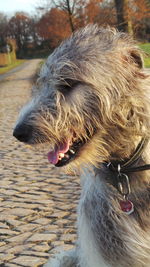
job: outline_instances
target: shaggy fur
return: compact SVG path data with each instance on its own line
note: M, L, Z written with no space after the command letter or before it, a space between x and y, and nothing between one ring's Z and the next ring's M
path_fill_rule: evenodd
M129 198L134 204L135 210L131 215L127 215L121 210L119 202L123 197L119 193L115 185L116 175L104 166L103 162L127 160L135 150L137 145L143 137L149 138L150 99L149 94L149 75L144 71L141 52L135 43L127 34L119 32L109 27L103 28L96 25L90 25L74 34L57 48L48 58L41 70L40 75L35 86L37 92L32 100L22 111L14 132L15 136L21 141L31 144L50 144L54 150L66 142L73 143L79 139L82 143L74 158L66 167L71 168L80 168L81 172L82 193L78 211L78 234L79 238L77 247L74 251L62 253L48 263L48 267L119 267L150 267L150 227L149 223L150 215L150 189L149 185L150 171L135 173L129 175L131 190ZM138 164L150 163L148 144L139 160Z

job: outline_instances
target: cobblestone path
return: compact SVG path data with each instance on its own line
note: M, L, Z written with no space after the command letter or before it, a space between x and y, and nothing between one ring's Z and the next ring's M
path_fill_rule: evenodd
M77 177L73 176L66 177L65 173L61 173L55 168L50 166L44 153L38 151L34 151L28 147L16 141L12 134L12 130L16 120L20 108L27 100L30 90L30 77L34 72L39 62L38 60L33 60L23 69L10 75L0 82L0 266L10 267L27 266L42 266L47 260L49 256L54 254L58 250L63 248L66 249L72 248L76 238L76 229L75 225L76 217L76 206L78 201L80 190L79 181Z

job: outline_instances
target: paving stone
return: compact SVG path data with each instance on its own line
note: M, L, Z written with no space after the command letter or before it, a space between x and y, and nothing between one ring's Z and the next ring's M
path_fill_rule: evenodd
M58 218L58 219L63 218L67 216L69 216L70 213L65 211L64 212L62 211L57 211L59 212L55 212L51 214L51 217Z
M7 263L9 262L5 263L5 265L1 267L16 267L20 266L20 265L13 263L15 264L12 263Z
M45 231L48 231L49 233L53 233L58 235L62 233L63 231L64 233L64 229L59 228L61 227L55 228L51 227L54 225L46 225L48 226L44 226ZM59 225L55 225L56 227Z
M41 241L39 245L37 245L33 246L32 249L33 250L40 252L47 251L49 250L49 245L45 242L42 243ZM54 242L54 241L53 240L53 242Z
M37 233L35 234L28 239L28 241L34 242L45 241L46 241L50 242L56 239L57 237L57 235L55 234L48 234L44 233L46 234Z
M4 242L0 242L0 247L5 245L7 243Z
M9 226L5 223L0 222L0 230L2 228L9 229Z
M67 242L73 241L71 242L75 241L76 237L76 234L63 234L60 239L61 240L66 241L64 242L68 241Z
M49 257L49 254L44 252L42 252L31 250L30 251L28 250L24 251L23 251L19 254L24 255L29 255L41 257Z
M12 220L12 219L16 219L18 217L16 216L10 215L8 212L8 215L5 211L5 213L1 213L0 216L0 221L3 221L1 222L6 221L9 219Z
M3 201L3 205L4 207L13 208L21 208L30 209L34 209L38 207L38 204L25 203L21 203L17 204L19 203L14 201L12 204L12 201L5 201L4 203ZM19 215L20 217L20 214Z
M2 252L6 252L10 247L11 249L10 245L5 245L7 244L4 242L2 243L5 243L4 245L0 247L0 254Z
M44 264L46 261L47 260L42 258L31 256L20 256L10 261L13 263L13 262L16 263L21 266L32 267L34 267L38 265Z
M35 223L42 225L46 225L50 223L50 220L46 218L40 218L32 222Z
M10 219L6 219L6 221L9 225L13 227L17 227L18 225L22 224L22 222L18 220Z
M53 241L52 244L53 247L56 248L64 246L64 241L62 239L61 241L59 240L55 241Z
M9 254L5 253L7 254L0 255L0 260L3 262L8 261L9 259L9 261L13 259L14 257L14 255L13 254Z
M26 249L30 249L32 246L32 244L27 244L25 245L19 245L12 247L11 247L7 249L7 253L14 254L18 254L26 250Z
M26 239L27 240L28 237L32 235L32 233L30 232L25 232L27 233L17 235L17 236L12 237L7 239L8 243L9 242L21 243L19 244L23 243Z
M13 235L17 235L18 233L18 232L10 230L6 228L7 229L0 229L0 234L3 235L8 235L12 236Z
M74 245L68 244L64 244L60 246L58 246L54 248L50 251L53 255L54 254L58 253L63 250L66 251L74 248Z
M57 220L57 224L61 227L62 227L67 224L68 224L68 219L67 218L65 219L61 219Z
M21 232L29 232L39 227L40 223L39 225L32 223L25 223L27 224L23 224L17 227L16 226L16 230L17 230Z

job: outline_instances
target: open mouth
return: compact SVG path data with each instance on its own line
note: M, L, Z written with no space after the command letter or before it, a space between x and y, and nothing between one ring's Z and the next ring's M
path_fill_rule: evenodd
M52 164L53 164L57 167L61 167L66 165L73 160L74 160L78 153L80 149L84 144L86 142L79 140L77 140L74 142L72 144L70 140L68 140L55 146L54 150L49 152L48 155L48 161Z

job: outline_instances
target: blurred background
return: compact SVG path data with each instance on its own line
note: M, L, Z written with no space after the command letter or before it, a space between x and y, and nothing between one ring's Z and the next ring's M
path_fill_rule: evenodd
M126 31L138 40L140 46L147 54L150 53L150 0L45 0L41 1L27 0L6 0L0 2L0 74L2 71L2 67L14 64L19 64L20 61L16 61L16 59L44 58L52 52L54 48L58 46L61 41L66 38L77 29L86 25L89 23L97 23L100 25L110 25L115 27L122 31ZM145 59L145 66L150 68L150 59L149 56Z

